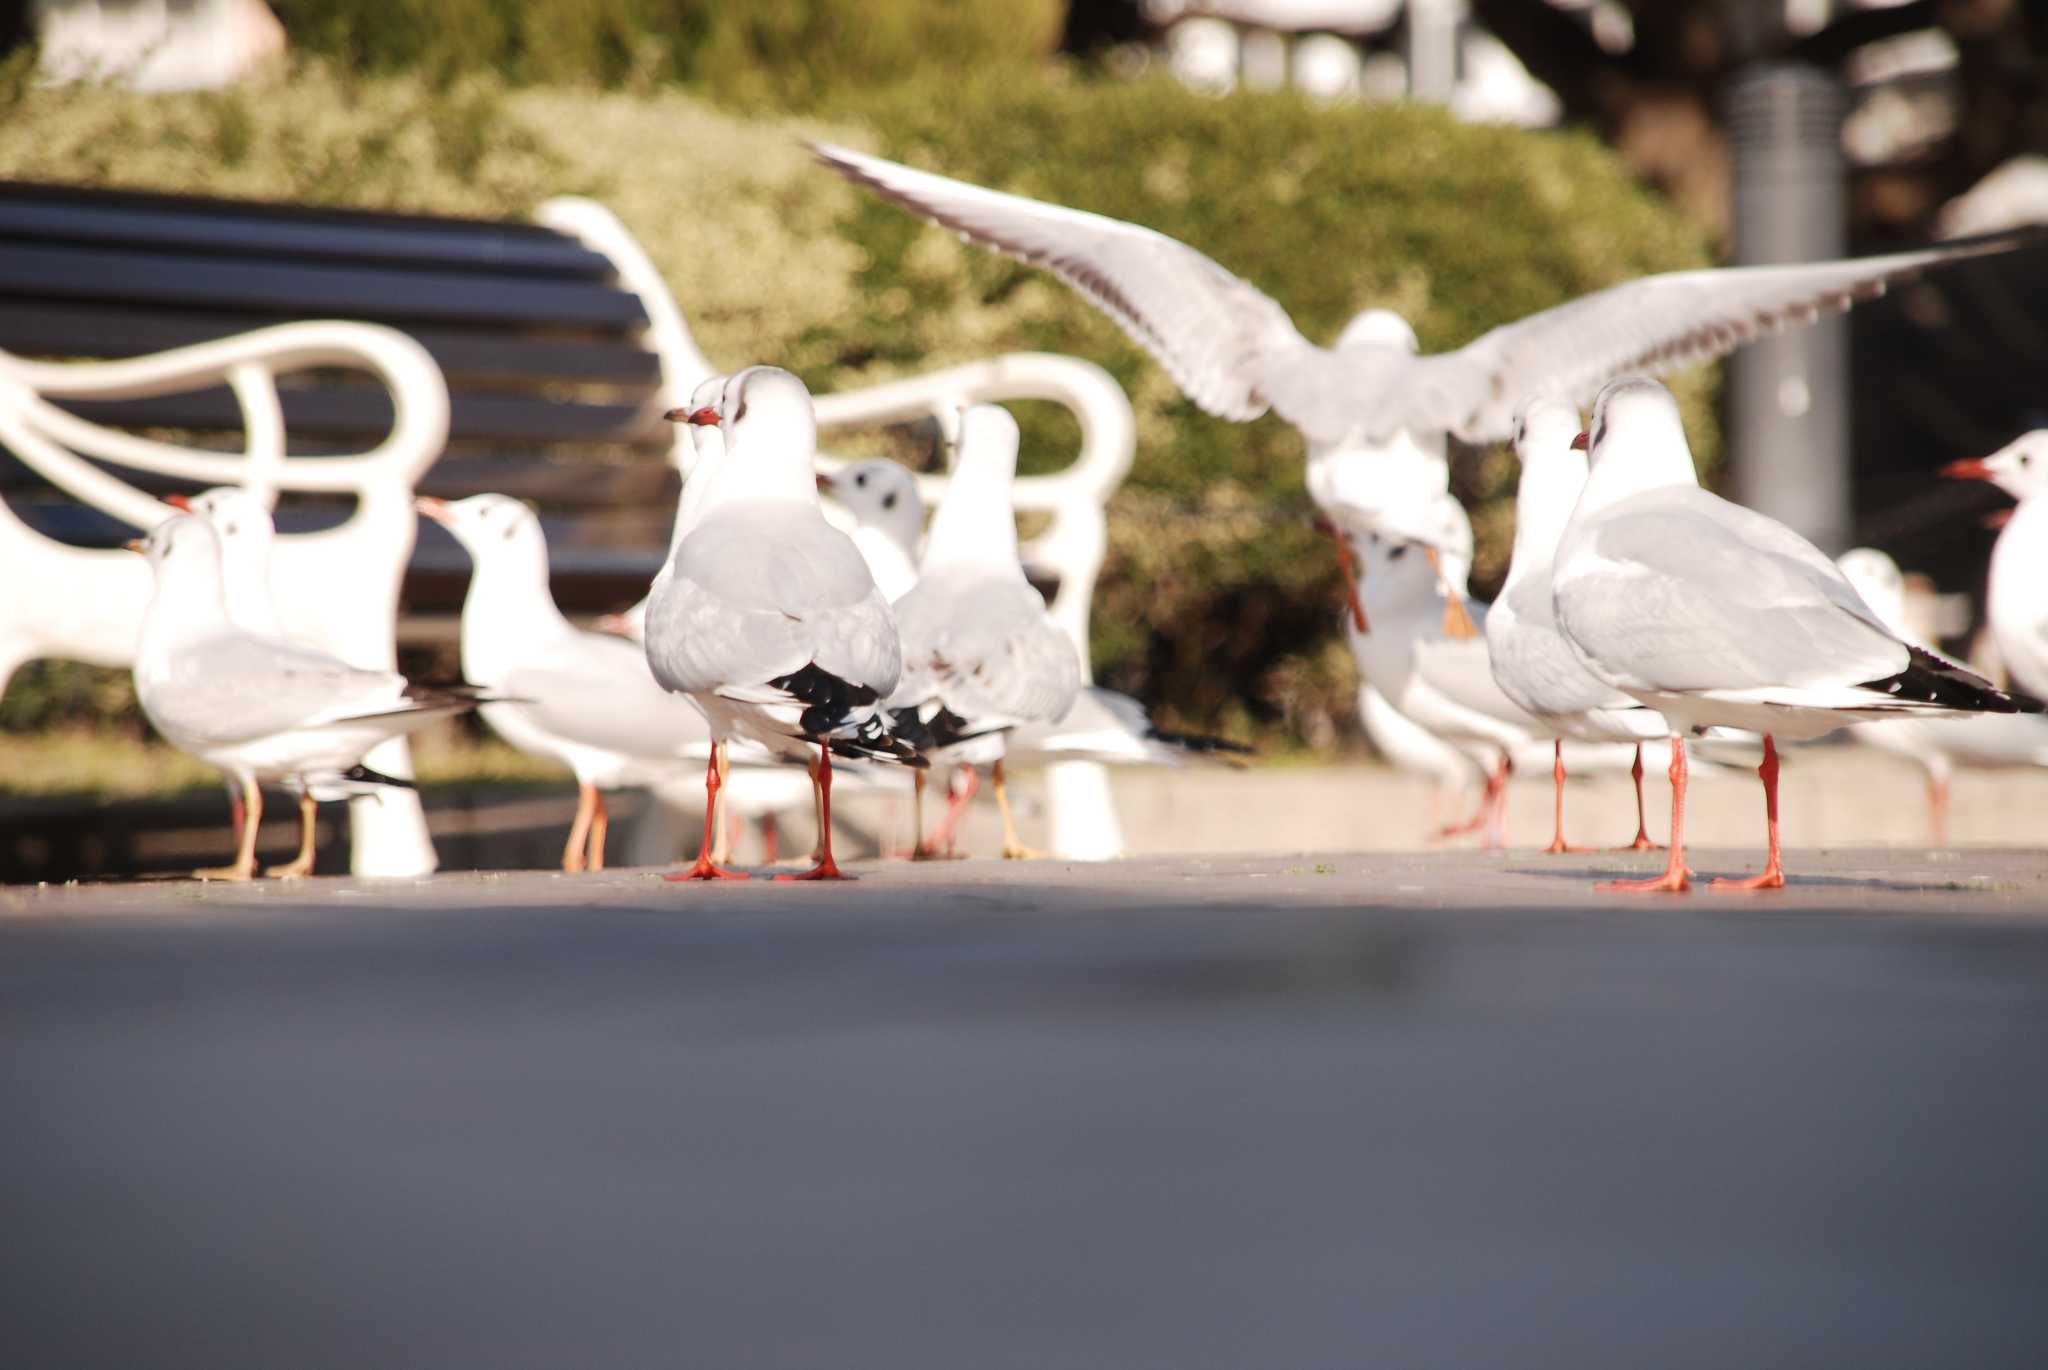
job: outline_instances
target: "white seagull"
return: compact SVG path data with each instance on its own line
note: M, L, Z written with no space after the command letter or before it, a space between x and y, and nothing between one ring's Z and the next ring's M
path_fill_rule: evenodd
M1855 741L1917 763L1924 771L1932 843L1946 846L1950 786L1954 770L2048 767L2048 718L2031 714L1988 713L1937 719L1910 718L1859 725L1851 733ZM1863 599L1892 631L1905 639L1904 578L1897 563L1881 550L1864 547L1844 553L1837 564Z
M1514 446L1520 465L1510 572L1485 618L1485 635L1493 677L1504 695L1553 738L1554 836L1548 852L1569 851L1562 835L1562 803L1565 775L1563 740L1629 743L1635 748L1631 774L1635 785L1638 831L1628 850L1654 847L1646 832L1642 786L1641 742L1670 736L1663 717L1590 674L1558 630L1552 604L1552 567L1557 545L1587 477L1584 449L1573 446L1581 426L1577 408L1556 399L1537 399L1524 406L1515 421Z
M1664 715L1671 729L1672 816L1669 861L1661 877L1603 885L1605 889L1681 891L1689 888L1681 834L1687 770L1684 735L1715 726L1761 732L1769 853L1764 871L1747 881L1715 881L1716 886L1755 890L1784 885L1777 823L1777 737L1812 738L1854 722L1944 711L2013 712L2020 706L1977 676L1896 636L1863 600L1830 559L1784 525L1701 490L1675 400L1654 380L1632 378L1608 384L1596 401L1589 435L1590 475L1557 549L1553 571L1554 605L1560 630L1594 676Z
M999 405L973 405L961 413L957 457L946 496L935 511L915 586L894 604L903 652L902 679L887 701L906 737L916 733L924 756L968 769L988 764L1004 828L1003 856L1010 859L1032 855L1017 836L1008 801L1004 764L1006 733L1022 726L1055 722L1074 704L1082 682L1076 645L1049 617L1042 595L1028 583L1020 561L1011 496L1019 443L1017 422ZM922 786L917 797L918 855L935 855L922 844Z
M919 548L924 532L924 507L914 474L898 463L883 457L851 464L835 474L820 473L817 486L852 515L856 524L849 534L864 558L879 589L893 605L916 585Z
M562 858L563 871L602 871L608 820L604 790L659 784L689 763L709 760L712 739L701 711L656 684L640 647L620 637L578 629L561 613L550 593L548 551L539 519L524 503L499 494L483 494L452 502L423 496L415 502L420 514L448 529L471 556L474 567L462 610L460 638L463 675L469 682L504 697L479 707L484 720L518 750L560 762L576 774L579 801Z
M705 406L687 415L691 424L719 424L725 449L649 602L644 643L648 665L663 688L690 695L707 716L714 739L747 738L788 759L805 759L810 744L819 750L813 770L821 817L821 851L818 865L794 878L844 878L830 851L831 748L880 759L915 761L908 749L887 734L878 705L897 685L903 666L894 617L851 540L825 522L815 481L816 425L809 394L795 376L778 368L756 365L727 379L717 407ZM707 766L706 843L693 867L670 878L744 878L713 863L709 840L720 777L715 761Z
M1932 266L2039 241L2030 230L1864 259L1675 272L1627 281L1494 329L1454 352L1420 356L1414 332L1397 314L1375 309L1353 319L1330 349L1306 341L1277 302L1186 244L1138 225L983 188L835 146L812 143L816 156L846 177L962 237L1050 271L1086 296L1159 360L1191 401L1218 417L1248 422L1271 409L1304 433L1310 461L1309 491L1335 515L1343 494L1315 470L1321 460L1363 450L1411 452L1415 471L1432 479L1448 434L1474 444L1508 438L1515 406L1528 395L1550 393L1580 404L1616 375L1658 372L1720 356L1758 336L1877 295ZM1371 492L1384 476L1366 468L1357 483Z
M254 848L262 814L258 779L288 783L299 791L302 841L297 859L269 873L292 877L310 872L315 805L323 780L370 777L360 768L363 755L379 743L477 703L473 690L423 690L395 672L359 669L323 651L246 631L230 620L224 592L220 541L206 519L179 514L129 546L148 557L156 581L141 629L133 671L138 698L152 725L172 744L233 777L240 787L245 813L232 865L193 872L201 879L248 880L255 872Z
M1991 557L1987 614L1998 652L2014 684L2036 698L2048 699L2048 428L2027 432L1991 457L1953 462L1943 470L1946 476L1989 480L2020 502L2003 524Z

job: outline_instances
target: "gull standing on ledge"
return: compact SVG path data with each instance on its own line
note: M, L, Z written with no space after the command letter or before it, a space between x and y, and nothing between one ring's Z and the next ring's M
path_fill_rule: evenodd
M621 637L577 629L560 611L550 591L547 547L538 516L527 506L502 494L483 494L452 502L424 496L415 502L420 514L448 529L473 559L473 571L464 601L460 629L462 669L469 682L507 697L479 708L486 722L518 750L565 764L578 779L578 803L562 858L564 872L603 871L608 820L603 790L657 784L690 762L710 758L709 728L696 706L661 689L648 670L644 651Z
M1611 882L1602 889L1680 891L1689 888L1681 835L1686 777L1685 735L1719 725L1761 732L1769 857L1761 874L1743 881L1716 880L1715 887L1755 890L1783 886L1777 811L1777 736L1806 740L1858 721L1949 712L2015 712L2021 706L1972 673L1897 637L1862 599L1832 561L1788 527L1701 490L1676 403L1668 390L1653 380L1634 378L1610 383L1597 398L1588 436L1589 477L1557 549L1552 575L1558 627L1594 676L1662 714L1671 728L1672 811L1669 858L1664 874L1648 880Z
M262 815L258 779L289 782L300 792L301 846L297 859L268 873L290 877L310 872L315 803L326 781L371 779L402 786L361 769L362 756L380 743L478 702L472 689L422 689L395 672L359 669L323 651L246 631L230 620L224 591L220 541L207 520L193 515L178 515L128 546L149 558L156 584L143 620L133 672L138 698L150 722L171 744L230 775L242 790L243 820L233 864L193 872L200 879L249 880L255 873L254 849Z
M1951 776L1958 765L1972 770L2048 766L2048 717L2030 714L1981 714L1958 718L1929 719L1911 718L1859 725L1851 731L1853 740L1917 763L1924 770L1931 839L1933 846L1946 846ZM1864 546L1842 554L1837 565L1883 622L1902 638L1906 637L1904 575L1889 554Z
M997 405L973 405L962 412L952 483L933 518L915 587L894 605L903 649L903 677L887 704L891 710L914 718L932 737L921 749L928 757L968 768L988 764L1004 828L1004 858L1034 855L1018 838L1008 802L1004 764L1006 733L1023 725L1052 722L1068 712L1080 691L1080 663L1075 644L1048 616L1043 598L1029 583L1021 566L1011 496L1020 437L1014 417ZM922 840L922 784L916 796L917 855L931 857Z
M1990 457L1952 462L1942 473L1951 477L1984 479L1992 482L2020 502L2004 523L1992 553L1986 611L2000 657L2014 684L2034 697L2048 700L2048 428L2026 433Z
M832 857L830 820L831 748L867 757L923 764L888 733L878 714L880 700L896 688L903 665L894 617L851 540L827 523L820 509L815 470L816 426L810 396L796 376L778 368L756 365L727 379L717 408L705 406L686 416L693 425L719 425L724 449L668 565L652 592L646 620L645 652L649 667L663 688L689 694L703 711L716 741L745 737L786 758L805 759L810 744L818 749L812 772L820 809L821 860L795 879L845 878ZM705 844L693 868L666 878L745 878L711 861L712 820L721 778L715 758L707 764Z
M1493 677L1503 693L1553 738L1554 834L1548 853L1571 851L1562 834L1562 805L1565 776L1563 739L1634 744L1632 772L1639 828L1627 851L1653 848L1644 823L1641 742L1671 735L1663 717L1590 674L1558 630L1552 603L1552 567L1558 543L1588 475L1585 453L1574 441L1581 429L1577 408L1552 398L1529 402L1516 417L1513 443L1520 465L1510 570L1486 616L1484 629Z

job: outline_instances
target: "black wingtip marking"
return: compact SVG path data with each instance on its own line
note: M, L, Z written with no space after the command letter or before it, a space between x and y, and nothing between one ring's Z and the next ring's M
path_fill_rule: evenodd
M410 790L417 790L417 785L413 780L391 776L374 770L359 763L343 773L343 778L351 782L377 785Z
M873 705L880 696L872 687L859 685L826 671L813 662L796 672L770 679L766 684L785 692L806 706L798 724L809 737L820 738L845 725L854 709Z
M1194 753L1245 756L1254 755L1255 749L1251 746L1226 739L1207 735L1170 731L1151 728L1147 735L1150 739Z
M1909 645L1909 666L1895 675L1862 684L1860 688L1905 701L1964 711L2000 713L2043 713L2043 706L2035 701L2018 699L1995 688L1990 682L1955 664L1922 649Z

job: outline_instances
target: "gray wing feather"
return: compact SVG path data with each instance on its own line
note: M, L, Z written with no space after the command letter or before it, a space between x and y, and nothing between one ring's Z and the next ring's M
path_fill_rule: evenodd
M941 585L927 577L896 606L905 660L904 680L891 703L920 703L936 697L948 710L977 724L996 725L1055 720L1071 707L1080 688L1080 662L1072 640L1048 619L1040 594L1020 580L993 576L955 579Z
M909 211L981 245L1048 270L1093 302L1161 363L1187 396L1208 413L1236 421L1257 418L1273 403L1267 382L1320 353L1302 338L1278 304L1195 249L1140 225L986 189L836 147L813 143L813 150L827 165Z
M226 744L264 737L294 729L403 708L404 678L396 673L356 668L324 652L232 631L207 638L171 655L168 675L149 689L149 710L165 730L205 744Z
M1597 574L1561 577L1555 590L1559 621L1580 647L1597 660L1628 663L1612 673L1625 685L1660 691L1795 689L1853 686L1892 675L1908 665L1908 654L1825 555L1781 525L1696 488L1658 489L1622 500L1587 526L1588 548L1604 565Z
M1555 393L1583 407L1611 379L1628 374L1655 374L1722 356L1756 337L1844 309L1945 262L2007 250L2037 237L2030 229L1921 250L1841 261L1699 270L1649 276L1610 287L1491 330L1458 351L1414 359L1397 393L1404 424L1419 431L1450 430L1467 442L1491 442L1511 437L1514 408L1531 394Z
M1502 692L1521 709L1540 717L1575 715L1593 711L1641 708L1637 701L1599 680L1583 665L1556 627L1548 574L1522 580L1510 587L1486 618L1486 638L1493 674Z
M537 726L558 737L630 756L657 757L675 755L708 739L709 731L702 713L686 700L664 691L654 679L639 646L616 636L579 633L569 648L551 654L547 662L524 665L506 674L494 692L522 702L500 706L516 708Z

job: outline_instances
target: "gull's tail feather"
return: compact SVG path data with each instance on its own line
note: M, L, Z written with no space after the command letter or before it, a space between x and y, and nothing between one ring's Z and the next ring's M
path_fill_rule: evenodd
M1970 712L1993 713L2044 712L2041 703L2015 698L1970 671L1921 648L1909 645L1909 667L1894 675L1862 684L1859 688L1889 696L1904 703Z

